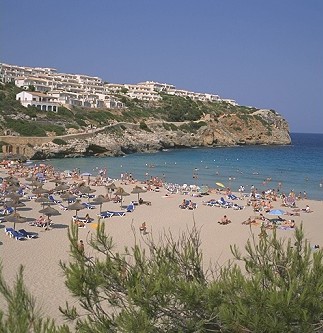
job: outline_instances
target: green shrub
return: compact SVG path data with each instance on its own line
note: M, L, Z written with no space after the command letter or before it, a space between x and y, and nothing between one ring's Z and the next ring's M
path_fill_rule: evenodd
M139 128L148 132L152 132L149 128L145 122L140 122L139 127Z
M68 143L64 140L59 138L56 138L52 140L52 142L58 145L65 145Z
M57 136L59 136L65 134L65 128L61 126L53 124L42 124L41 127L45 130L43 131L50 132L55 132Z
M22 120L17 120L7 117L5 118L7 125L7 127L23 136L46 136L45 130L34 122L30 122Z

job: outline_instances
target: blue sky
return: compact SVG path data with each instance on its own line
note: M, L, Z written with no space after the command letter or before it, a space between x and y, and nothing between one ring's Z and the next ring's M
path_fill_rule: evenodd
M28 1L0 0L0 61L10 64L56 68L60 72L87 74L100 77L106 81L116 83L135 83L147 80L171 83L178 88L199 92L217 93L224 98L232 98L242 105L274 109L285 117L289 123L291 132L323 133L323 114L321 98L323 94L323 0L317 0L194 0L190 1L178 0L136 0L115 1L105 0L32 0Z

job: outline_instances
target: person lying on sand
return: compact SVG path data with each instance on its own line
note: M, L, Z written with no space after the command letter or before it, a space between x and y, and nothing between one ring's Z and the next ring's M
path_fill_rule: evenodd
M222 219L220 220L222 221L218 221L219 224L224 225L231 223L231 219L230 221L226 215L224 215Z
M301 210L307 213L309 213L314 212L310 209L309 205L305 205L307 206L303 209Z
M184 209L186 209L188 206L188 201L184 199L183 198L183 202L179 205L179 208Z
M147 205L151 205L151 202L149 201L145 201L141 198L139 198L139 205L146 204Z
M74 222L79 228L85 228L86 226L85 227L85 222L78 219L75 219Z
M258 222L256 220L251 218L250 216L247 220L242 222L242 224L247 225L255 224Z
M281 225L281 226L293 228L295 227L295 220L285 220Z
M139 228L139 231L143 233L144 235L148 233L147 230L146 222L143 222Z

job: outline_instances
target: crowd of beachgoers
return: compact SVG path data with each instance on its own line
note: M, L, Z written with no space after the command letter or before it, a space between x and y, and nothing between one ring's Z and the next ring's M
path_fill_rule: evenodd
M5 276L10 282L16 274L20 264L25 265L25 278L27 284L41 301L46 312L56 318L61 318L58 308L69 297L59 265L59 261L69 261L69 243L67 230L74 222L78 227L78 236L85 253L90 256L96 256L95 252L89 245L90 236L95 233L99 222L104 224L106 230L113 238L116 244L116 248L121 250L125 246L132 246L134 242L150 236L157 236L164 232L171 232L175 237L194 226L200 231L203 256L206 265L211 261L225 264L232 256L229 245L236 244L242 249L252 234L261 237L275 229L281 237L293 237L293 230L303 225L305 236L315 248L320 247L322 243L323 228L320 222L323 210L322 201L309 200L303 193L301 197L293 192L283 193L277 188L259 192L255 187L247 192L242 186L235 191L220 183L214 188L192 184L172 184L164 182L164 177L151 177L141 180L135 179L131 173L120 173L120 179L111 179L106 177L106 170L98 170L97 174L82 173L76 168L67 173L56 170L48 163L25 164L3 160L0 167L0 194L3 207L0 213L0 245Z
M303 208L299 208L296 204L307 198L306 192L296 195L292 190L288 195L280 192L280 183L277 189L269 189L260 193L253 185L250 189L251 193L246 193L242 185L238 188L237 195L229 188L220 183L218 187L213 189L206 186L201 187L196 185L164 183L162 178L152 176L142 181L135 180L131 173L121 173L118 181L106 177L106 169L98 170L97 175L93 176L89 172L81 173L78 168L67 172L56 171L51 165L42 163L30 165L26 165L15 161L3 161L1 164L7 176L3 178L0 186L3 208L0 213L5 221L7 215L14 215L20 217L18 210L21 199L37 200L47 205L57 204L63 210L69 209L75 201L82 198L95 199L96 195L91 193L97 192L89 186L104 186L107 193L98 195L100 199L96 203L101 205L105 202L111 201L115 203L122 203L123 191L128 194L121 186L135 184L138 194L149 191L158 192L164 188L165 196L178 195L186 196L179 205L179 208L191 210L195 209L199 206L191 198L206 197L213 193L220 195L218 199L203 200L200 204L214 207L231 208L235 210L241 210L248 206L252 207L253 213L259 213L248 217L242 224L249 225L260 225L272 229L276 227L284 229L291 229L295 227L295 220L290 217L300 216L301 211L307 213L312 212L308 204ZM84 202L79 209L75 209L76 213L73 217L73 221L80 227L85 227L85 223L94 221L87 213L84 218L78 217L77 212L83 208L94 209L94 205ZM43 214L28 223L29 225L42 226L49 228L52 222L50 216L55 214L48 214L46 219L46 209ZM131 200L132 208L127 205L126 211L134 210L136 205L145 203L150 205L151 201L145 201L138 196L138 200ZM226 214L217 222L222 225L231 223ZM290 210L278 210L273 208L277 202L283 207ZM52 182L55 186L44 189L44 183ZM278 216L275 218L264 217L264 213ZM63 205L64 198L69 205ZM119 188L114 184L119 182ZM285 214L288 218L280 217ZM55 194L62 197L55 198ZM107 217L100 212L103 218Z

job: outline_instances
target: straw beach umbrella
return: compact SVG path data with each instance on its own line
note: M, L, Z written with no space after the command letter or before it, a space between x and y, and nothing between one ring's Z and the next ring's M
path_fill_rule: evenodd
M10 192L12 193L9 193L4 197L9 198L13 201L17 201L21 198L23 197L19 194L15 192Z
M17 208L24 207L26 206L23 202L15 200L13 201L7 201L3 203L8 207L11 207L15 209L15 212Z
M56 209L49 206L46 207L46 208L39 210L39 212L47 216L48 218L48 224L46 228L44 229L47 230L49 229L49 225L50 217L53 216L57 216L62 214L57 210Z
M57 186L52 190L55 192L60 192L68 190L70 186L67 184L63 183Z
M10 184L19 185L19 181L16 177L10 176L6 177L3 179L6 180L8 184Z
M30 184L31 186L37 188L37 187L41 187L43 184L43 183L37 180L33 180Z
M14 224L13 229L15 229L16 222L17 223L24 223L28 220L26 219L28 218L22 217L18 214L16 213L14 213L8 216L4 217L4 221L11 222L15 223Z
M37 181L37 176L36 178L33 174L32 176L26 178L25 181L30 182Z
M133 194L138 194L138 200L137 200L139 203L139 195L140 193L144 193L148 191L147 190L139 186L135 186L131 192Z
M40 194L39 195L43 194L48 193L51 191L46 189L45 189L42 187L38 187L32 190L33 195L34 194L38 194L36 195Z
M111 201L110 200L110 199L106 197L102 196L104 195L100 195L95 198L94 199L92 203L95 204L101 205L100 206L100 215L102 211L102 207L103 203Z
M64 200L70 202L72 202L76 200L77 196L74 195L68 192L63 194L60 197Z
M42 208L44 208L45 204L50 205L52 203L47 197L41 196L37 198L36 197L35 202L41 203L42 204Z
M77 216L78 211L83 209L86 207L79 201L81 200L77 200L76 202L68 206L67 207L68 210L75 210L76 212L75 216Z
M104 187L107 189L108 194L111 193L110 196L110 198L111 200L112 192L117 189L117 185L116 187L115 183L110 183L112 184L108 184L108 185Z
M129 196L130 194L125 191L122 187L121 187L117 188L117 189L115 193L115 195L117 195L121 197L121 206L122 208L122 203L124 195L125 196Z
M94 193L96 190L91 188L90 186L80 186L78 189L81 193L86 194Z
M19 190L20 190L20 186L15 184L12 184L10 185L5 189L9 192L15 192Z

